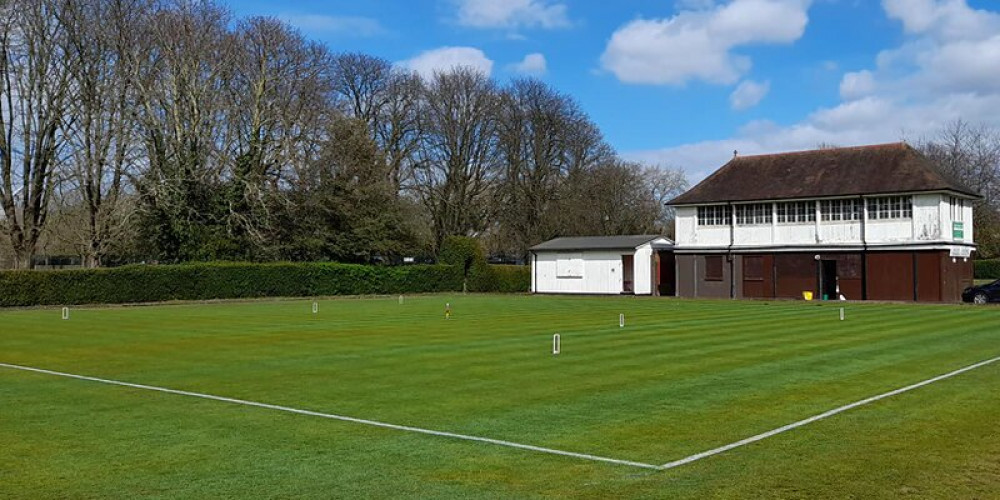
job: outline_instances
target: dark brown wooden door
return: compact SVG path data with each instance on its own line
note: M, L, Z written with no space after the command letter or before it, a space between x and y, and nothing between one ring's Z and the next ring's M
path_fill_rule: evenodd
M622 255L623 278L622 289L623 293L634 293L634 255Z
M773 255L749 255L743 257L743 296L749 298L774 298L773 267Z

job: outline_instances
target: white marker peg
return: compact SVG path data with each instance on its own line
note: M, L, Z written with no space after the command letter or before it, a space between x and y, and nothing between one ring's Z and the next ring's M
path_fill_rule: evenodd
M840 308L840 320L843 321L845 320L845 312L844 308Z
M313 314L317 314L319 309L318 302L313 302L312 307L312 312Z
M398 299L398 302L401 306L404 302L404 298L403 295L400 295Z
M554 334L553 337L553 348L552 346L553 351L552 351L554 355L556 355L560 354L561 344L561 339L559 334Z
M619 323L620 328L623 328L625 325L625 316L624 314L620 314Z
M68 307L63 307L62 310L62 320L69 320L70 318L70 312Z

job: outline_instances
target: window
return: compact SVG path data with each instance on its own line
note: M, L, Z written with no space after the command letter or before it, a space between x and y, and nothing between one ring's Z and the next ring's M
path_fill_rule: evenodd
M722 205L714 206L702 206L698 207L698 226L714 226L729 225L731 221L730 207Z
M868 218L874 220L881 220L904 219L912 218L912 197L908 196L888 196L868 199Z
M722 256L705 256L705 281L723 281L723 267Z
M772 204L744 204L735 206L736 212L736 223L739 225L753 225L770 224L772 220Z
M777 223L798 223L815 222L816 218L815 207L815 202L788 202L777 204Z
M950 197L951 220L954 222L964 222L964 216L965 200L955 197Z
M583 261L582 254L561 254L557 256L556 265L556 272L557 278L583 278Z
M859 200L851 199L837 199L833 200L824 200L820 202L821 218L822 221L860 221L862 218L862 206Z

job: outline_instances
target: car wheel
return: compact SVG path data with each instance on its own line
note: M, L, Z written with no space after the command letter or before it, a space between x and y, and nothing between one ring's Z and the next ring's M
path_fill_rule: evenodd
M974 297L974 303L977 304L985 304L988 302L988 298L986 294L984 293L977 293Z

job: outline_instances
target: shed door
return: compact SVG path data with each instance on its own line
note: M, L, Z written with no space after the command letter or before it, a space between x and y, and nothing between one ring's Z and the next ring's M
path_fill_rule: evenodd
M623 284L622 293L634 293L634 255L622 255L622 261L623 272L622 274Z

